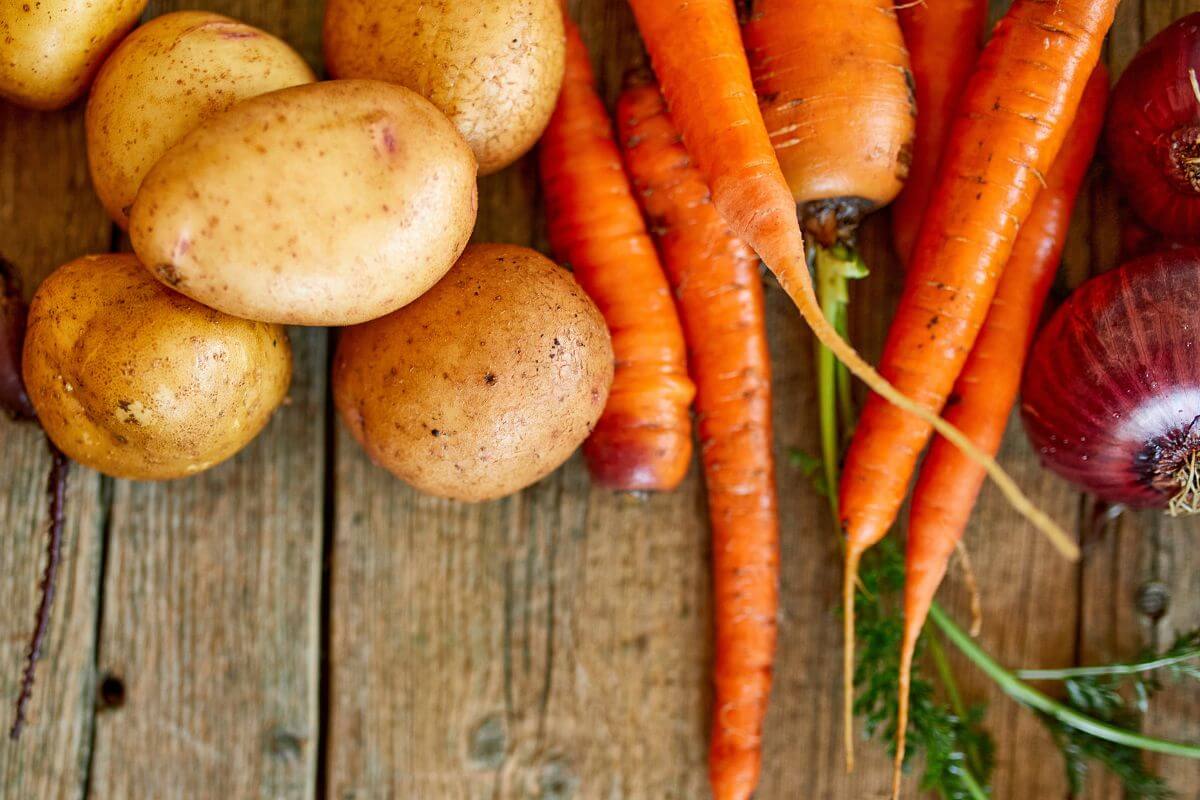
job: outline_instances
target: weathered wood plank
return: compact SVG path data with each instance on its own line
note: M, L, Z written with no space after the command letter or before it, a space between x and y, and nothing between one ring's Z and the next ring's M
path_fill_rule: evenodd
M94 685L93 662L104 507L99 476L78 468L71 475L62 567L46 652L39 665L28 725L21 740L15 744L6 737L39 595L38 588L45 562L46 534L45 480L50 461L43 436L34 425L18 425L0 417L0 463L4 464L0 490L0 597L5 598L0 623L0 714L4 735L0 742L0 796L31 798L80 797L83 791L92 730ZM89 192L80 107L54 114L26 112L0 102L0 254L15 263L24 277L27 294L53 269L76 255L108 249L111 231L106 215Z
M798 451L810 454L820 453L812 338L791 301L770 277L766 284L773 376L774 417L781 524L781 620L774 689L765 732L764 775L758 798L796 798L882 797L891 785L891 761L880 742L862 740L860 723L855 773L847 775L844 768L841 719L842 641L840 609L841 556L826 500L815 493L808 479L790 463L789 454ZM891 257L885 216L869 219L860 237L863 256L872 269L872 277L852 287L850 339L872 360L877 359L886 325L902 286L902 275ZM914 797L916 784L910 780L906 793Z
M95 797L246 797L307 798L315 796L319 729L319 639L327 353L325 331L294 329L295 373L288 404L278 412L264 433L233 461L187 481L158 484L117 483L113 502L98 658L99 672L124 684L124 704L98 716L91 785ZM294 3L283 0L230 0L203 5L281 35L314 63L318 63L321 2ZM151 15L192 5L174 1L151 3Z
M332 575L329 797L698 797L704 793L708 667L707 548L701 486L695 469L677 493L640 500L591 487L580 459L516 497L475 507L419 496L367 462L356 444L340 431L336 454L338 493ZM541 245L541 214L532 158L482 183L480 222L475 238ZM588 2L576 8L608 96L613 97L639 46L624 3Z

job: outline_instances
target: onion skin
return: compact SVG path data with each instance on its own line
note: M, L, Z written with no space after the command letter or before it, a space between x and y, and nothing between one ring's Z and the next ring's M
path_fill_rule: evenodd
M0 257L0 409L15 420L32 419L35 414L24 387L21 366L21 357L26 323L27 307L24 301L17 272L10 263Z
M1140 257L1163 251L1185 249L1197 246L1196 238L1187 239L1165 236L1144 225L1135 218L1128 218L1121 224L1119 259L1122 263Z
M1022 416L1026 432L1047 467L1105 501L1140 508L1165 508L1181 490L1178 475L1200 447L1200 249L1191 248L1148 255L1087 281L1060 307L1034 344L1022 387Z
M1200 12L1181 18L1151 39L1133 59L1114 88L1105 135L1109 162L1124 193L1145 225L1172 238L1200 235L1200 98L1189 73L1194 70L1200 78Z

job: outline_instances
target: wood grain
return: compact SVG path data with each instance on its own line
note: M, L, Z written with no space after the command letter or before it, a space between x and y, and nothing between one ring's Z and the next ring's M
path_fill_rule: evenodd
M0 627L0 718L5 735L0 740L0 796L27 798L79 797L84 790L92 731L94 686L93 669L102 532L106 510L98 475L79 468L72 472L62 566L46 652L39 664L28 725L20 742L12 743L7 735L39 595L38 588L45 562L47 511L44 488L50 461L43 436L33 424L15 424L0 416L0 531L0 597L4 598ZM53 268L80 254L107 250L110 239L109 220L89 191L79 106L57 114L37 114L0 103L0 254L12 261L22 274L28 295Z
M326 332L293 328L290 334L297 362L289 400L258 439L232 461L188 481L153 484L117 483L112 505L98 657L99 673L124 686L124 704L98 715L91 785L96 798L156 797L305 798L314 797L319 747L319 638L324 480L324 419L326 404ZM202 5L282 35L314 64L319 55L319 1L233 0ZM193 5L189 3L153 2L149 16Z
M711 648L707 515L698 468L675 494L639 499L592 488L579 458L516 497L475 506L422 497L370 463L336 420L327 437L326 334L294 330L297 365L291 400L260 439L232 462L191 481L154 485L111 482L79 469L74 476L62 588L25 738L16 746L0 740L0 797L146 797L648 799L708 797L705 768ZM984 646L1005 664L1051 666L1126 658L1200 622L1200 573L1190 547L1197 525L1140 514L1094 531L1091 505L1039 468L1014 417L1000 459L1043 508L1080 531L1087 557L1080 568L1065 564L987 487L966 538L985 598ZM786 456L791 449L817 452L811 339L785 295L766 281L774 380L783 559L780 643L759 800L883 798L889 783L889 758L877 740L861 744L858 771L846 777L840 757L838 553L826 507ZM41 116L0 105L0 250L34 282L71 256L109 248L111 229L87 183L79 108ZM37 432L0 421L0 520L6 532L0 553L0 690L12 697L33 613L44 548L42 486L48 462ZM961 658L954 661L968 702L986 702L998 749L995 800L1065 797L1061 763L1034 716L1005 698ZM508 241L546 249L536 166L527 159L481 183L478 241ZM1116 262L1118 201L1101 164L1077 213L1057 294ZM865 226L862 248L874 275L854 287L852 339L876 358L903 279L890 253L884 213ZM572 0L606 98L613 102L625 71L645 57L623 0ZM198 4L279 33L318 64L321 0L207 0ZM1124 0L1106 51L1117 74L1144 39L1176 17L1200 9L1200 0ZM1200 691L1177 688L1153 702L1149 729L1160 736L1194 739ZM1182 797L1200 796L1200 769L1193 761L1151 759ZM939 599L962 621L969 605L956 567ZM1097 774L1084 797L1117 800L1120 788ZM150 16L189 5L169 0L151 3ZM124 704L110 707L120 685ZM913 778L905 796L920 796Z
M590 487L580 458L515 498L474 506L419 496L370 463L340 426L335 456L338 491L332 564L330 720L328 797L567 798L582 796L692 798L704 792L708 690L707 534L697 469L676 493L641 499ZM477 241L503 241L545 247L533 159L528 159L482 182ZM615 48L630 48L632 25L623 4L591 4L587 36L608 93L614 96L627 59L604 58Z

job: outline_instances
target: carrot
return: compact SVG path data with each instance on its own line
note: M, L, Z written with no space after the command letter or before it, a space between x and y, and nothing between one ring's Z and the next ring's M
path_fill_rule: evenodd
M582 287L596 302L612 333L616 367L607 407L583 448L592 477L605 486L626 490L670 490L679 484L688 468L692 454L690 405L696 389L687 374L682 330L663 271L624 172L609 117L597 93L587 51L576 26L564 16L567 32L566 70L558 102L541 142L540 163L551 245L556 256L570 265Z
M905 265L909 261L920 223L929 200L946 137L953 121L955 108L979 54L988 5L987 0L923 0L898 6L897 15L910 56L917 109L916 132L911 168L904 188L892 207L891 218L893 239L898 256Z
M803 229L823 247L850 240L863 215L890 202L899 193L908 173L914 130L915 107L908 83L910 75L909 57L890 0L746 0L749 12L741 32L766 128L784 176L798 205Z
M778 523L772 447L770 376L761 280L756 254L733 235L712 205L709 189L689 158L651 76L634 73L617 103L618 128L628 170L658 243L669 279L676 293L689 350L689 364L697 386L696 409L712 531L716 642L715 693L709 761L710 780L716 800L749 797L757 784L761 767L761 735L771 683L778 605Z
M1068 134L1027 219L1019 233L986 319L943 415L990 454L997 452L1019 388L1026 354L1063 251L1075 200L1090 164L1103 123L1108 91L1108 71L1099 64L1092 74ZM984 479L983 473L940 438L934 442L922 466L913 494L907 543L904 629L901 655L898 728L893 797L898 797L907 725L912 664L919 635L950 558L961 539Z
M1025 497L1007 474L990 457L925 404L910 399L864 361L861 356L840 337L821 311L807 269L803 239L791 194L775 156L757 104L731 0L629 0L673 118L690 153L709 184L714 203L735 234L755 249L792 299L816 337L876 394L915 417L923 429L933 428L983 466L1014 507L1033 522L1069 557L1078 559L1078 548L1063 531ZM1116 0L1096 0L1100 13L1083 14L1076 9L1081 0L1064 0L1053 7L1064 8L1089 21L1082 38L1090 41L1094 52L1112 15ZM1072 69L1066 69L1068 87L1073 87ZM1017 0L1022 9L1035 0ZM846 614L852 632L852 607Z
M960 371L989 308L1002 267L1010 256L1017 231L1029 214L1037 191L1059 149L1099 55L1102 40L1112 21L1117 0L1016 0L997 27L965 89L910 264L905 287L885 344L880 371L905 396L913 397L925 410L940 411ZM897 515L918 457L932 431L926 420L899 412L875 395L866 405L846 457L841 485L841 515L846 529L844 711L848 722L852 714L853 598L858 566L864 552L883 537Z
M915 112L911 90L909 60L891 0L746 0L742 37L766 129L798 209L801 225L806 234L816 275L817 294L825 315L844 339L846 332L847 279L868 274L854 246L858 227L864 215L891 202L902 189L911 157ZM829 349L818 345L816 354L819 414L826 485L835 487L840 445L837 430L852 426L852 401L847 391L839 398L835 362ZM837 492L828 491L833 518L837 520Z

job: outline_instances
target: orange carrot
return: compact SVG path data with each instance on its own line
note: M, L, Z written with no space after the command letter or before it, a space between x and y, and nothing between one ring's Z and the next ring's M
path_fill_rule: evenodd
M785 177L798 206L804 231L826 248L851 237L862 216L896 198L908 173L914 129L915 111L909 85L909 59L891 0L747 0L748 15L741 31L764 122Z
M1019 388L1025 357L1062 254L1076 197L1089 167L1103 123L1108 91L1108 71L1099 64L1090 78L1068 134L1027 219L1019 233L986 319L943 415L990 454L997 452ZM962 537L984 478L983 472L940 439L935 440L924 462L913 493L907 542L904 632L900 666L898 734L893 795L898 796L905 746L912 664L918 637L951 556Z
M847 327L848 278L866 277L867 270L856 250L857 229L863 216L895 199L908 173L914 130L914 109L908 56L891 0L744 0L746 15L741 34L766 128L795 202L808 241L822 312L844 338ZM842 439L837 432L853 425L854 413L848 378L826 347L816 347L816 381L825 485L836 487ZM837 492L828 491L832 519L838 520Z
M592 477L605 486L627 490L670 490L679 484L689 467L692 449L689 407L696 389L687 375L683 334L667 282L626 177L607 112L596 91L587 51L576 26L564 17L567 31L566 70L559 99L540 145L540 163L551 245L557 257L568 263L583 288L597 304L612 333L616 367L608 403L596 428L583 447Z
M1002 269L1010 256L1017 231L1028 216L1037 191L1058 152L1113 18L1117 0L1016 0L987 45L961 99L931 199L921 227L900 303L885 344L880 373L925 409L939 412L960 372L989 307ZM848 721L852 715L853 597L859 562L864 552L882 538L896 517L918 457L929 438L932 426L888 405L883 397L870 396L847 454L841 484L841 516L846 529L844 711Z
M979 53L988 4L986 0L924 0L897 6L897 15L910 56L918 116L911 169L904 188L892 206L892 230L895 247L902 263L908 263L933 186L937 169L954 116L954 110Z
M866 363L858 353L843 340L825 318L815 296L804 253L804 245L792 196L775 156L757 104L731 0L629 0L673 118L690 153L711 188L714 204L736 235L751 246L774 273L818 339L875 393L916 418L923 429L933 428L983 466L1015 508L1033 522L1069 557L1078 558L1078 548L1059 527L1029 501L1006 473L990 457L925 404L910 399ZM1053 7L1063 7L1092 24L1083 31L1083 39L1101 38L1117 0L1102 0L1096 4L1108 13L1083 13L1076 8L1082 0L1064 0ZM1068 86L1074 86L1074 68L1065 70ZM1017 0L1022 8L1035 0Z
M663 96L645 73L632 75L617 105L618 127L628 170L654 233L679 304L689 351L689 364L697 386L696 409L712 531L716 650L714 705L709 763L714 798L748 798L757 784L761 767L761 735L771 683L778 605L778 522L773 463L769 366L761 281L756 254L734 236L712 205L708 187L692 163L667 112Z

